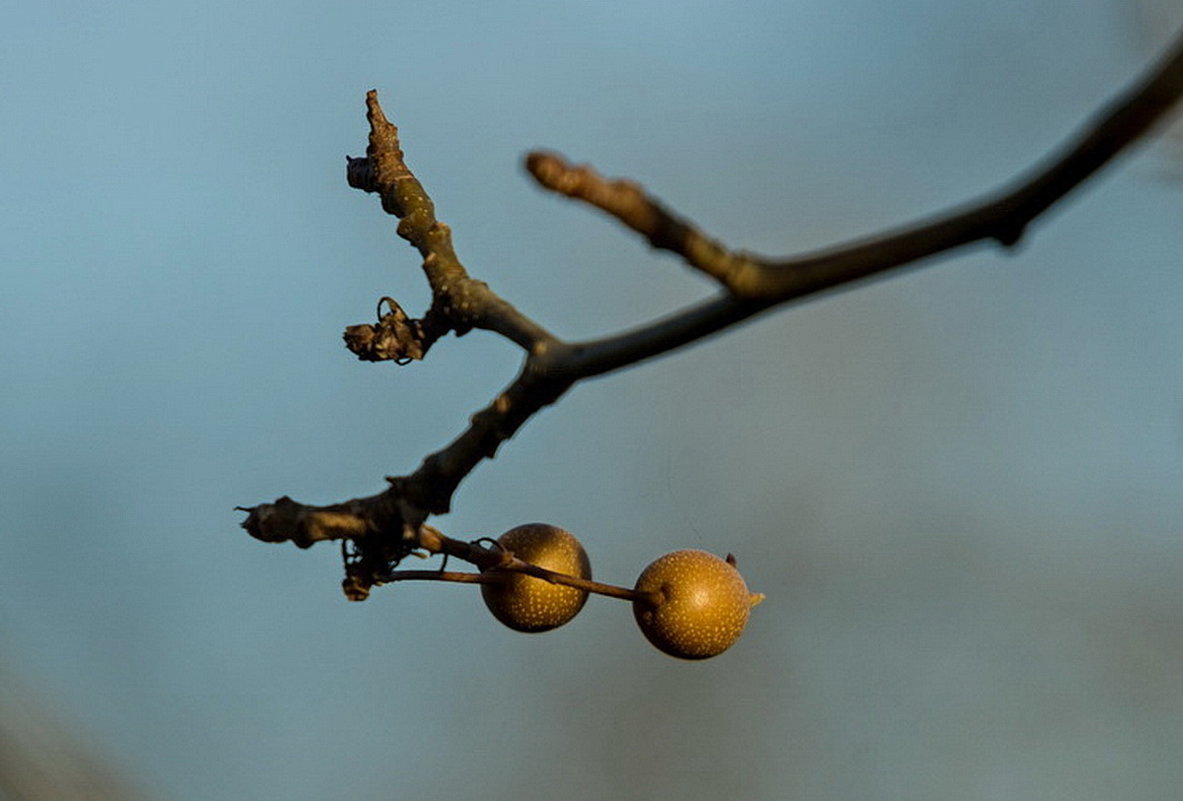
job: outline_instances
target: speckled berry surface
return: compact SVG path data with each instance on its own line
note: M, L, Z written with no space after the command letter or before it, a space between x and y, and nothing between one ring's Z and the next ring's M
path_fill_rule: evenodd
M482 596L487 607L498 620L510 628L524 632L542 632L561 626L573 618L582 608L587 598L586 591L518 573L502 573L500 582L481 584ZM591 578L590 562L579 540L567 531L549 524L534 523L515 527L498 538L498 543L520 559L550 570L587 579ZM492 569L487 575L499 573Z
M753 598L737 569L721 558L702 550L681 550L664 555L648 566L637 580L635 587L640 592L654 594L656 604L640 600L633 603L634 617L649 642L665 653L684 659L705 659L723 652L738 640L748 621Z

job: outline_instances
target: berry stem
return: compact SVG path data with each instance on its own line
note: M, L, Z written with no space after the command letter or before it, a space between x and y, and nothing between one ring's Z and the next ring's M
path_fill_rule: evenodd
M485 574L435 570L397 570L389 572L374 584L379 585L397 581L416 580L439 581L463 583L489 583Z
M507 564L497 566L480 573L432 570L396 570L388 572L374 583L378 585L399 581L419 580L485 584L498 581L497 573L520 572L552 583L574 587L591 593L633 601L655 602L654 594L578 577L549 570L516 558Z
M468 542L448 537L433 527L424 524L419 531L419 545L428 552L446 554L470 562L481 569L482 573L469 573L433 570L396 570L388 572L377 584L403 580L428 580L467 583L487 583L497 580L495 572L520 572L556 584L569 586L592 593L635 602L639 601L656 605L660 600L657 594L600 582L550 570L517 558L509 551L486 547L476 542Z

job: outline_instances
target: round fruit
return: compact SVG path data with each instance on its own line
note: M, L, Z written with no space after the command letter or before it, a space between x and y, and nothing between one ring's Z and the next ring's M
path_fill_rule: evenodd
M582 608L587 598L587 591L554 583L518 572L494 569L485 570L485 576L497 579L480 585L485 604L497 619L510 628L524 632L542 632L561 626L573 618ZM563 529L547 524L535 523L514 527L496 540L505 550L524 561L552 571L587 579L591 578L590 561L579 540Z
M764 597L750 593L742 577L732 563L702 550L681 550L664 555L649 565L638 578L634 589L645 596L633 601L634 616L644 635L654 646L668 654L685 659L703 659L718 655L734 644L745 628L751 608Z

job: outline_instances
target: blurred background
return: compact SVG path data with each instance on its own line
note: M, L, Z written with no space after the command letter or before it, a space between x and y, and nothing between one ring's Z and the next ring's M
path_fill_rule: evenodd
M713 286L596 213L542 193L523 176L520 156L541 145L643 184L732 246L785 255L898 224L974 197L1031 165L1137 75L1183 18L1179 3L1118 0L881 0L255 3L15 3L0 26L0 789L0 798L303 799L347 798L800 799L811 801L1169 798L1183 785L1183 269L1183 147L1169 136L1136 150L1037 223L1013 255L984 246L897 277L767 315L707 343L579 387L532 422L460 487L452 513L433 522L455 537L494 536L519 522L552 521L583 539L599 579L626 585L657 555L686 546L736 554L751 587L769 596L734 649L704 664L680 663L647 646L624 603L595 597L573 623L548 635L520 636L496 624L469 585L395 585L353 605L341 595L338 549L265 545L246 536L235 508L289 495L315 504L375 493L449 440L517 371L519 352L487 333L441 341L422 365L360 364L341 345L344 326L369 321L382 294L420 314L429 296L416 259L373 198L345 186L345 156L365 152L364 91L376 87L469 270L561 336L584 339L640 323L712 294Z

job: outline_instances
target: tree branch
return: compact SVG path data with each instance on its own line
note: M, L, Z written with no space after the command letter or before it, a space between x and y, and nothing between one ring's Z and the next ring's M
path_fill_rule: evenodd
M243 525L252 536L267 542L291 541L303 549L321 540L351 541L354 551L345 550L347 596L358 601L391 575L391 567L417 548L451 555L488 567L489 551L448 539L424 523L429 515L446 513L459 483L537 412L558 400L577 381L631 365L702 339L768 309L825 290L846 286L975 242L992 239L1006 246L1014 245L1034 220L1150 129L1183 93L1183 41L1181 37L1159 64L1098 115L1093 123L1027 178L967 206L896 231L794 258L773 260L725 248L628 181L608 181L586 167L572 167L556 154L534 153L527 158L527 169L543 187L601 208L647 238L653 246L679 253L692 267L717 279L726 294L631 330L584 343L566 343L553 335L468 274L453 250L449 227L436 219L432 200L404 162L396 127L387 120L373 90L366 97L370 136L365 158L347 159L347 180L352 187L380 194L383 209L400 219L396 232L419 250L433 300L423 319L411 320L391 298L380 301L377 325L365 324L346 329L347 347L362 359L404 362L421 359L434 342L450 331L460 335L475 327L490 330L521 346L526 356L518 376L489 406L473 415L468 428L446 447L426 457L413 474L388 478L389 488L376 495L322 507L302 505L286 497L250 508Z
M700 232L693 224L672 213L631 181L604 179L587 166L571 166L558 155L541 151L528 154L526 168L542 187L600 208L647 238L654 247L678 253L692 267L716 279L731 294L741 299L783 302L856 281L978 241L992 239L1007 247L1017 243L1030 223L1151 129L1183 95L1183 39L1181 35L1164 56L1138 81L1094 116L1093 121L1029 176L960 209L884 234L809 254L778 260L727 249ZM735 310L714 309L719 326L735 323Z

